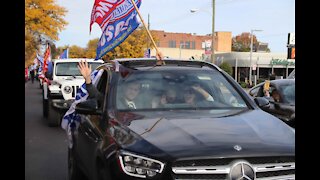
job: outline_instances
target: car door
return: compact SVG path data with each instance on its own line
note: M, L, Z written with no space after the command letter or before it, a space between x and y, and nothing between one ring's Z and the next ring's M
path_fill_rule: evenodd
M94 168L95 166L95 160L97 147L99 144L103 136L103 132L101 128L100 123L102 119L102 115L86 115L80 114L81 120L81 122L78 128L78 136L76 144L77 153L82 164L87 174L91 177L95 170ZM104 94L104 97L106 97L106 86L108 79L107 71L104 71L97 85L97 89L98 89L100 93ZM103 110L103 104L99 107L99 109L102 113Z

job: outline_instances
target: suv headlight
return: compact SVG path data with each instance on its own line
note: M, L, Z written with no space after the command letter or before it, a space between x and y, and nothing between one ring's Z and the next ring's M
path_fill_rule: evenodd
M160 162L160 161L145 157L130 153L129 152L121 151L119 155L119 158L122 170L128 175L141 178L152 177L156 176L158 174L162 173L164 167L164 163Z
M65 86L64 89L63 89L66 94L68 94L72 93L72 88L69 86Z

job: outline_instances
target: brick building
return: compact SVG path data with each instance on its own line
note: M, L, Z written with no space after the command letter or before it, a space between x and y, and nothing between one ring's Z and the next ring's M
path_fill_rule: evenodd
M174 33L162 31L154 30L150 31L160 40L156 43L158 47L169 48L179 48L180 43L181 44L181 48L188 49L195 49L199 50L203 49L204 51L204 45L205 41L211 41L211 34L209 35L198 35L190 33ZM227 52L231 52L232 35L231 32L215 32L215 51Z
M202 57L205 52L205 42L208 41L211 43L212 38L211 34L209 35L198 35L190 33L175 33L156 30L150 31L156 36L158 40L156 43L158 47L165 55L170 57L177 58L187 59L192 56L197 57ZM231 52L232 40L232 32L215 32L215 43L214 47L216 52ZM151 51L151 55L155 55L155 50Z

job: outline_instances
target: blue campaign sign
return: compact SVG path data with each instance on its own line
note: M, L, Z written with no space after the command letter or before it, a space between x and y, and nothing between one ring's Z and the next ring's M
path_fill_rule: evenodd
M133 5L130 0L125 0L123 4L119 5L112 15L113 15L113 20L112 22L110 21L109 25L105 28L102 35L99 40L96 53L96 58L94 59L99 59L108 52L113 49L125 40L139 25L139 23L136 16L138 12L134 9ZM141 0L136 0L138 8L141 4Z

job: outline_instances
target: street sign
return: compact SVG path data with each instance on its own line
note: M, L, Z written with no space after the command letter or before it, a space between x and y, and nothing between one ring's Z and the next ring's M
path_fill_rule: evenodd
M254 70L255 72L257 65L255 64L252 65L252 70Z

